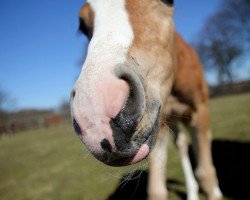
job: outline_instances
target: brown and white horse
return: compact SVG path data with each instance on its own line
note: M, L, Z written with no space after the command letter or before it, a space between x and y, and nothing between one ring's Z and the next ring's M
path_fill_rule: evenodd
M170 131L174 131L177 137L176 144L179 150L185 175L188 194L188 199L198 199L198 186L192 171L187 151L187 145L184 135L178 131L177 123L182 122L190 132L197 162L195 173L199 184L210 200L218 199L222 197L218 184L216 172L212 162L211 151L211 132L209 128L208 105L208 91L200 62L194 50L175 32L173 18L173 0L88 0L80 12L80 28L90 39L87 56L81 73L72 91L71 98L71 109L74 128L90 152L98 159L108 165L115 166L129 165L141 161L149 155L149 169L150 173L148 191L149 199L167 199L167 191L165 183L165 171L167 143Z

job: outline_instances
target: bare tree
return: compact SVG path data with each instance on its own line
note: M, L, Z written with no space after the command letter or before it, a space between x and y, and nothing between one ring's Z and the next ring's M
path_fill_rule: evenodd
M64 100L60 103L59 107L59 111L58 109L60 115L62 116L64 120L70 120L71 116L70 115L71 111L70 110L70 105L69 101L65 100Z
M0 86L0 123L1 123L5 122L8 118L10 114L10 112L13 112L15 110L16 106L16 102L17 102L16 98L13 98L10 94L10 93L5 90Z
M3 108L3 105L5 101L5 96L6 98L5 92L2 90L0 90L0 110L4 109Z
M226 82L234 82L234 73L233 69L235 66L240 67L239 63L237 62L241 56L243 56L246 51L249 50L250 34L250 0L223 0L220 9L213 15L208 19L204 26L200 34L200 38L198 42L195 46L207 70L215 69L217 71L218 79L219 83L222 84Z
M6 92L4 90L0 89L0 123L6 121L7 117L8 116L6 110L5 112L4 106L8 98L7 96L8 96Z

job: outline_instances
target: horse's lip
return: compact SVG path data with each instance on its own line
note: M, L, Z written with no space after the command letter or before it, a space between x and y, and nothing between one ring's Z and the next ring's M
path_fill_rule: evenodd
M145 143L141 145L141 146L136 153L129 157L120 158L116 159L113 160L108 162L104 162L105 164L116 167L123 166L125 166L137 163L144 159L148 156L150 151L149 150L149 146Z

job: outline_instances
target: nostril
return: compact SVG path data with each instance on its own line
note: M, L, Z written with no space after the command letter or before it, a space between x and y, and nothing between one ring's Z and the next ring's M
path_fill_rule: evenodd
M112 152L112 147L110 143L107 139L103 139L100 143L103 150L107 151L108 152Z
M71 95L71 97L73 100L76 94L75 90L72 90Z
M115 69L116 76L121 79L125 80L128 84L130 89L128 98L123 108L122 109L115 118L110 121L112 121L111 126L112 127L116 126L116 127L121 129L121 131L129 136L134 132L143 113L145 108L145 101L146 103L144 88L142 82L136 72L133 70L128 66L123 64L124 65L118 65Z
M73 125L74 129L77 134L77 135L81 135L82 132L80 127L76 120L75 119L74 117L73 120Z

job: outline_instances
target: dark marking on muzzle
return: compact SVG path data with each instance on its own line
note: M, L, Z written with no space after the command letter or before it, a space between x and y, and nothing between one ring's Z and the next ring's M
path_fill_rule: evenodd
M100 143L103 150L104 150L111 153L112 151L112 147L110 143L107 139L103 139Z
M73 125L74 129L77 134L77 135L81 135L82 133L81 129L79 125L75 119L74 117L73 120Z

